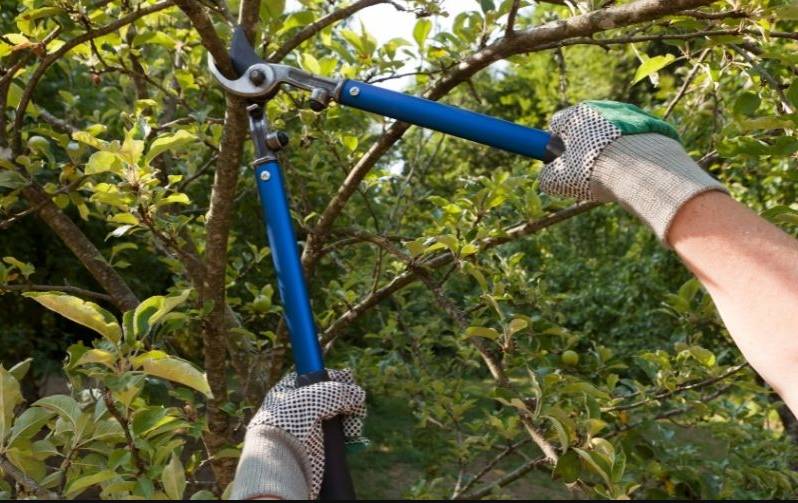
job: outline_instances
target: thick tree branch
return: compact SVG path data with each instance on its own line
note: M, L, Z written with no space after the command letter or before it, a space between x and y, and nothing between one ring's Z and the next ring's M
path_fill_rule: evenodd
M73 221L59 209L46 193L37 184L21 189L22 193L31 204L39 207L38 215L59 237L79 260L99 284L111 297L114 305L122 312L136 308L139 302L136 296L118 273L103 257L101 253Z
M174 2L184 13L189 19L199 35L202 43L212 56L217 67L227 78L235 78L236 74L229 57L225 43L221 39L213 26L213 24L205 9L200 3L195 0L174 0Z

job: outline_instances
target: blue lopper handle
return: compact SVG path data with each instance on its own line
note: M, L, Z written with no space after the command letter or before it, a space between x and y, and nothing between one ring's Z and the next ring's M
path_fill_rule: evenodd
M342 104L441 132L525 156L549 162L559 157L565 147L560 138L542 130L527 127L504 120L471 111L352 80L347 80L343 83L338 101Z

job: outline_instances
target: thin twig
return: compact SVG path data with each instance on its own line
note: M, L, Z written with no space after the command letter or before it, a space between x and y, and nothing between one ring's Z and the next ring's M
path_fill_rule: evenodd
M548 462L547 457L542 457L535 459L531 459L518 467L503 477L489 484L478 490L468 494L461 495L456 499L478 500L490 494L495 490L506 486L522 477L535 468Z
M520 6L521 0L513 0L513 3L509 12L505 34L506 37L511 37L515 32L514 26L515 26L516 19Z
M91 298L97 300L108 302L114 301L110 295L81 288L68 285L25 284L0 284L0 292L6 291L10 292L19 291L58 291L77 295L83 298Z
M729 377L735 374L748 366L749 363L745 362L731 367L721 374L712 378L697 382L680 385L673 389L660 392L637 402L629 404L613 406L613 407L602 408L602 412L610 412L634 409L655 401L661 400L686 391L697 389L712 385ZM635 396L641 393L636 393Z
M130 431L128 420L120 413L115 404L110 390L105 390L103 396L105 404L110 414L115 418L122 428L124 433L129 451L130 451L138 471L138 476L146 472L146 467L135 444Z
M669 104L662 118L667 119L673 111L678 102L684 97L692 82L698 73L704 60L711 51L711 48L706 48L699 56L699 57L695 64L687 76L682 86Z
M457 499L469 490L497 465L501 461L521 447L529 443L532 439L526 438L508 446L497 455L477 473L458 491L454 492L451 499Z

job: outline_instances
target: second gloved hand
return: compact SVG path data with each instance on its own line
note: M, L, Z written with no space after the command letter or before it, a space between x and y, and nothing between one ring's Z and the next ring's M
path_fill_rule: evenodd
M549 194L570 197L585 201L617 202L651 227L663 243L667 244L667 233L673 219L680 208L693 197L708 191L727 191L724 187L705 172L688 156L680 142L678 134L671 125L633 105L608 101L587 101L559 112L552 118L551 129L563 139L566 149L562 156L546 166L540 175L541 189Z
M361 436L366 410L365 406L366 392L354 382L351 371L327 369L329 380L302 387L295 387L296 373L287 374L267 395L261 407L249 423L242 453L233 486L232 498L237 499L248 499L260 496L276 497L282 499L314 499L318 496L324 473L325 460L322 421L343 415L344 436L348 439L357 439Z

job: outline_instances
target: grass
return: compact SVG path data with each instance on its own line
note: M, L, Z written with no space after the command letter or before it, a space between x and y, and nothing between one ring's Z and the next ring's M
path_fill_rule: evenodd
M382 398L370 400L365 435L371 442L368 448L349 455L349 460L359 499L399 499L409 497L413 486L422 480L432 480L439 477L445 477L446 481L439 486L447 495L451 494L456 467L440 463L446 441L436 437L434 429L420 429L416 427L417 421L407 404L398 399ZM533 471L491 496L513 499L574 499L574 495L561 483L555 480L547 472ZM501 464L485 477L485 482L495 480L510 471L520 462L516 457L505 464ZM488 457L473 464L467 472L472 474L487 462Z

